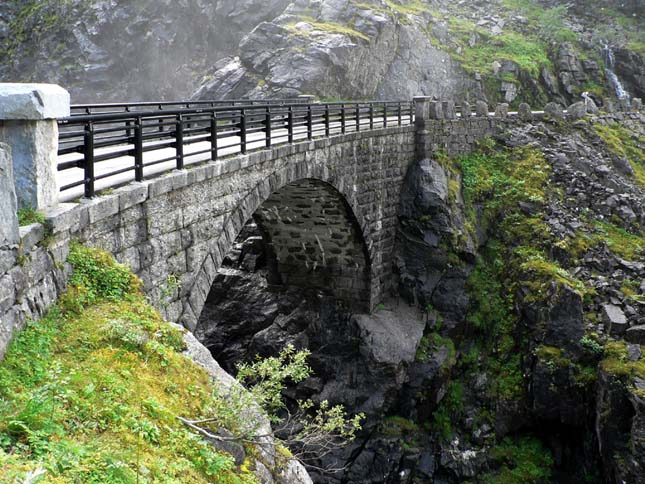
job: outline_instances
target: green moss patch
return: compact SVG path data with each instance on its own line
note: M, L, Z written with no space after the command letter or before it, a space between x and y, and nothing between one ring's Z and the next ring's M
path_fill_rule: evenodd
M632 132L627 128L616 123L608 125L594 124L594 131L602 138L608 149L614 155L628 160L634 172L634 179L641 188L645 188L645 157L644 153L645 143L645 137Z
M0 367L0 470L5 482L21 482L29 476L40 475L39 483L94 483L98 484L173 483L251 483L256 478L245 468L236 468L231 456L221 453L183 426L176 417L200 418L211 413L214 389L206 372L179 353L185 348L180 331L164 322L139 291L140 282L106 253L76 246L72 248L69 260L75 266L69 293L40 322L31 324L15 339Z
M625 342L619 342L610 342L606 344L605 349L606 358L600 363L602 369L608 373L618 376L627 377L637 377L641 379L645 379L645 355L636 361L631 361L628 356Z
M332 22L322 22L307 16L301 16L302 21L309 24L316 30L322 31L327 33L344 35L351 38L360 39L366 41L370 40L368 36L350 26ZM298 29L297 23L292 23L287 26L295 35L308 36L308 32Z
M550 482L554 460L549 450L545 448L539 440L531 437L520 437L516 438L507 438L491 449L490 456L499 468L482 476L482 482L489 484L536 484L546 482Z

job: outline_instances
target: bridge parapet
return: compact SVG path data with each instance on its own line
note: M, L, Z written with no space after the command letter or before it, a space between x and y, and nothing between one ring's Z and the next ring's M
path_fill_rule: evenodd
M11 147L13 162L13 168L19 206L40 209L56 205L58 201L57 153L58 137L57 118L68 116L70 112L70 94L59 86L48 84L0 84L0 140Z

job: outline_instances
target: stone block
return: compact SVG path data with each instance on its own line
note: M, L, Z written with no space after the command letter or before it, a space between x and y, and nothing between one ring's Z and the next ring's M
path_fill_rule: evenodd
M567 110L567 114L570 119L576 120L585 118L587 110L584 101L580 101L570 105Z
M58 127L55 120L7 120L0 123L0 140L8 144L11 148L13 160L14 178L19 206L40 209L56 205L58 201L59 189L57 174Z
M119 204L119 211L123 211L136 205L143 203L148 198L148 188L149 182L134 182L116 190L115 189L114 195L118 196Z
M47 211L45 218L46 225L52 234L56 234L67 231L75 232L81 229L81 213L83 209L79 204L67 203L64 204L60 204L56 207Z
M45 229L43 225L39 223L35 223L24 227L20 227L20 249L23 254L32 251L37 244L43 240L45 233Z
M518 116L521 121L530 122L533 118L533 114L530 106L526 103L521 103L518 108Z
M19 232L17 214L17 199L15 190L13 168L11 149L7 144L0 143L0 248L12 246L18 244L19 240Z
M638 325L630 328L625 332L625 340L632 343L640 345L645 345L645 325Z
M429 103L428 110L428 115L429 119L434 120L439 120L444 118L443 108L443 104L440 102L434 101Z
M477 101L475 110L476 112L476 116L481 117L487 117L489 113L488 112L488 106L486 102L482 101Z
M18 252L17 248L0 248L0 275L8 271L16 264L18 256Z
M89 201L85 200L82 202L85 206L87 210L90 224L94 224L115 215L119 212L119 196L113 194L105 197L101 197L90 200Z
M0 278L0 315L2 315L8 311L14 304L16 299L16 293L14 284L12 279L8 274Z
M624 334L628 328L628 323L625 315L622 309L618 306L611 304L603 304L601 310L601 318L605 325L609 334L613 336L617 335L620 336Z
M443 117L446 119L450 119L451 120L456 118L455 102L451 101L443 101L442 104Z
M508 117L509 107L510 106L506 103L500 103L496 105L495 113L495 117L500 118L504 118Z
M148 188L148 198L152 199L169 192L173 189L173 180L169 174L151 181Z
M544 109L544 115L547 120L554 121L558 121L563 119L564 115L562 107L558 103L552 102L548 102Z
M0 120L38 120L64 118L70 115L70 94L60 86L51 84L26 84L0 83Z
M27 263L25 267L27 270L27 276L30 286L32 286L37 282L41 280L54 269L54 263L52 258L47 249L43 248L38 248L37 250L31 253L31 260Z
M68 233L66 238L60 241L49 244L49 248L50 252L56 263L63 263L66 261L70 251L70 238Z

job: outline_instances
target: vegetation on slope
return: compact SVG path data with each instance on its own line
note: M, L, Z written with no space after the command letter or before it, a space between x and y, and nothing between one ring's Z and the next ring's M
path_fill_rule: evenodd
M611 153L620 158L625 158L629 163L634 173L634 178L636 182L641 188L645 188L645 157L644 153L645 145L645 136L641 135L636 135L626 128L617 123L608 125L598 124L594 124L594 130L602 139Z
M8 484L17 482L122 484L131 483L250 483L256 480L247 467L236 468L232 456L220 452L185 427L176 417L182 415L193 418L209 415L216 404L209 376L180 353L185 348L181 333L163 321L140 293L140 282L123 266L115 263L108 254L76 246L72 250L69 259L74 268L69 291L41 322L31 324L14 340L0 368L0 482Z

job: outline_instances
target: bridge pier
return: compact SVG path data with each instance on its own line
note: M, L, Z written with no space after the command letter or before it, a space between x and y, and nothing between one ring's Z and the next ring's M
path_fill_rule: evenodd
M59 193L57 173L58 129L56 119L69 116L70 112L70 97L68 92L59 86L48 84L0 84L0 142L6 143L11 149L13 161L13 171L19 207L26 207L40 210L57 205Z

